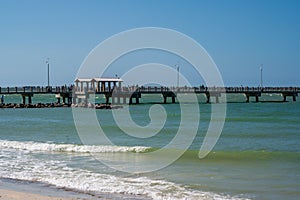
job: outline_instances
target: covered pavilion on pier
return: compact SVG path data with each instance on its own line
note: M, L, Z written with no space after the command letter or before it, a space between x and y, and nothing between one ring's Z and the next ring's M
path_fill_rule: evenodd
M78 92L86 92L105 93L110 93L115 89L121 89L123 80L119 78L77 78L75 81L75 91Z

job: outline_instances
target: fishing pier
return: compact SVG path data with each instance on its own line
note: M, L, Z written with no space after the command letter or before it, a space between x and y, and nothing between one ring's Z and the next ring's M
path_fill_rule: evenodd
M143 94L158 94L162 95L163 99L163 103L167 103L167 99L170 98L172 103L175 103L177 94L204 94L206 97L206 103L211 103L211 97L215 98L215 102L219 104L219 98L223 93L230 94L244 94L246 98L244 102L250 102L250 97L254 97L256 102L259 102L259 98L263 94L281 94L283 98L281 102L286 102L288 97L292 97L293 101L296 101L296 98L300 92L300 87L206 87L202 86L196 87L163 87L147 86L149 87L141 86L122 86L123 80L118 78L95 78L91 79L75 79L74 96L74 102L79 103L83 101L87 102L89 95L94 94L100 94L104 95L106 99L106 103L110 102L114 104L127 103L132 104L134 98L136 104L139 104Z
M79 78L75 80L74 85L69 86L49 87L43 87L39 86L33 87L0 87L0 95L20 94L22 98L22 104L32 104L32 98L37 94L53 94L57 100L56 104L62 104L70 106L80 104L87 105L89 102L90 95L104 95L106 101L102 104L139 104L144 94L155 94L163 96L163 102L156 102L159 103L167 103L169 98L171 99L171 103L176 103L176 98L178 94L203 94L206 98L206 103L211 103L211 98L215 99L214 103L219 103L219 99L222 94L243 94L245 97L245 102L250 102L251 97L255 98L255 102L259 102L262 94L280 94L282 97L282 102L287 102L287 97L291 97L294 102L300 91L300 87L207 87L203 86L195 87L178 87L138 86L122 86L123 80L119 78L101 78L83 79Z

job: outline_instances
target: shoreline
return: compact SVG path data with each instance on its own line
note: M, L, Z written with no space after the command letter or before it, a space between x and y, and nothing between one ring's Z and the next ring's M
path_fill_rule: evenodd
M21 192L13 190L0 189L0 199L9 200L22 200L26 199L37 200L70 200L81 199L79 198L66 198L58 197L39 195L31 193L25 192Z
M61 188L54 185L48 184L47 183L22 180L7 178L0 178L0 200L24 200L28 199L33 200L106 200L108 199L112 200L116 199L117 200L150 200L151 198L140 196L120 194L109 193L93 192L88 193L83 191L75 190L68 188Z
M96 196L77 191L73 191L68 189L62 188L58 188L54 186L45 183L29 181L21 180L6 178L0 178L0 199L9 200L22 200L26 199L37 200L83 200L106 199L99 196Z

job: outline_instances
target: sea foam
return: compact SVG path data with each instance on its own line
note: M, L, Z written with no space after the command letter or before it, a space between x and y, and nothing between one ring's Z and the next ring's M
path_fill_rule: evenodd
M124 146L102 145L89 145L67 144L62 144L31 142L32 141L26 142L14 141L0 140L0 147L1 149L6 148L17 149L21 150L36 151L58 152L64 152L85 153L107 153L128 152L133 152L140 153L145 152L151 149L150 147L136 146L130 146L132 147Z
M14 179L46 183L61 188L66 188L72 190L81 191L92 194L114 194L127 195L141 197L141 199L170 200L181 200L185 199L194 200L206 200L210 199L221 200L231 200L242 199L242 198L202 191L187 188L179 184L163 180L152 179L144 176L137 177L128 175L124 176L120 175L107 174L99 173L83 169L69 167L66 160L42 160L32 157L29 152L16 153L17 149L9 149L2 152L4 157L1 159L0 168L0 177ZM14 162L10 161L14 158Z
M183 199L196 200L204 200L208 199L227 200L241 199L242 198L208 192L190 189L178 184L164 180L152 179L148 177L140 176L139 177L127 175L125 177L121 175L99 173L82 168L74 168L68 165L68 160L44 159L32 156L31 151L39 151L92 152L122 152L133 151L142 152L148 149L148 147L129 147L87 146L67 144L55 144L31 142L24 142L0 140L1 161L0 164L0 177L7 178L30 181L34 181L46 183L59 187L82 191L93 194L97 193L114 194L136 196L147 199L168 200L179 200Z

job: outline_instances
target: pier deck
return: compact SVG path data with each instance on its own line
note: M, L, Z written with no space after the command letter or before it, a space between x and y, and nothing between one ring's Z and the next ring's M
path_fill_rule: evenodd
M226 88L220 87L177 87L138 87L134 86L130 87L106 87L98 88L92 87L88 89L85 87L64 86L56 87L27 86L25 87L0 87L0 95L19 94L22 96L22 103L26 105L26 98L28 98L28 104L32 104L32 97L36 94L55 94L59 104L62 97L64 103L72 104L73 103L87 102L90 95L93 94L99 94L104 95L106 99L106 103L115 103L120 104L122 98L124 103L128 102L125 100L128 99L129 104L133 104L133 99L135 99L135 103L140 103L140 99L143 94L158 94L162 95L165 103L167 102L167 98L171 98L174 104L177 94L205 94L207 101L205 102L210 103L211 97L214 97L217 104L219 101L219 97L223 94L241 94L245 95L245 101L249 103L250 97L255 97L255 101L259 103L259 98L263 94L281 94L283 98L282 101L286 101L288 96L292 97L294 102L300 91L300 87L225 87Z

